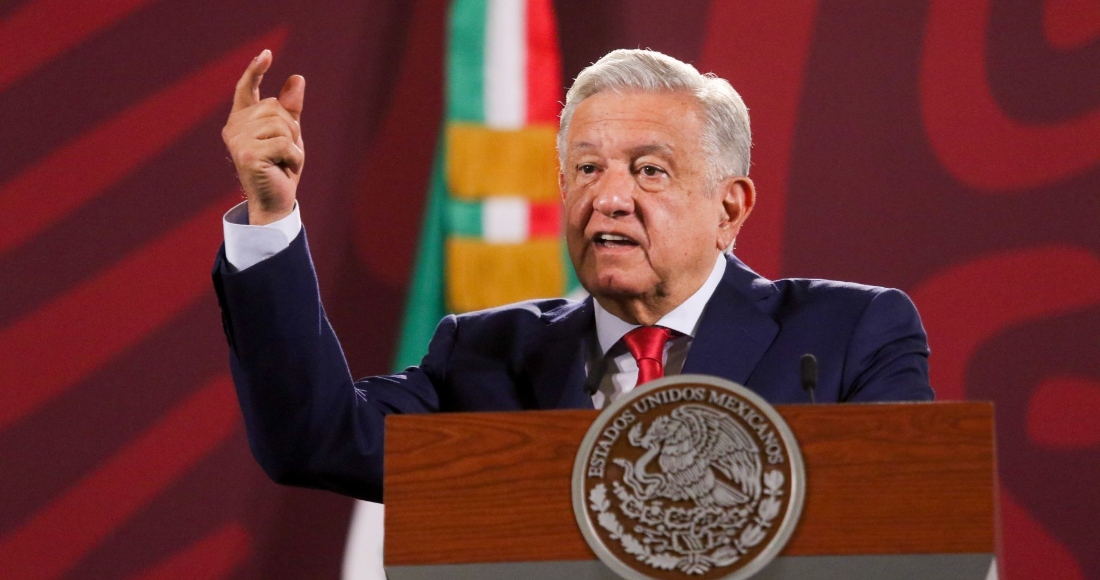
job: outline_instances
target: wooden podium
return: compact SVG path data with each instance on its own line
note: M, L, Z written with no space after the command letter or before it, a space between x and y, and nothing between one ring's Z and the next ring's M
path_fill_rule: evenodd
M754 578L768 579L789 578L995 578L996 525L995 506L996 474L992 407L991 403L937 403L777 406L800 444L806 467L806 498L798 527L781 554ZM546 411L538 412L438 414L429 416L392 416L387 419L384 562L390 580L409 578L570 578L616 578L595 556L578 530L571 503L571 474L576 452L597 411Z

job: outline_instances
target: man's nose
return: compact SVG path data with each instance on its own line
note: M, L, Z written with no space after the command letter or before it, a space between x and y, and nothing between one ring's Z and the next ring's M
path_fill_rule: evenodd
M598 190L593 201L593 209L609 217L617 217L631 214L634 210L634 181L629 171L612 169L607 171L598 184Z

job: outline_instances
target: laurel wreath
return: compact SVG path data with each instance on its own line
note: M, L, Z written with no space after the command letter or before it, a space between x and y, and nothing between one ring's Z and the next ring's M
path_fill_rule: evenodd
M782 506L781 499L785 477L781 470L775 469L764 474L763 496L756 507L752 520L742 530L732 544L719 547L707 554L692 554L688 556L680 556L661 551L656 553L647 545L626 531L614 513L610 511L611 503L607 496L607 487L602 483L598 484L589 491L590 509L598 515L596 519L600 526L608 532L611 539L619 541L624 551L649 566L663 570L678 568L688 574L704 574L715 566L727 566L737 561L767 536L766 530L771 527ZM620 506L632 498L622 496Z
M761 542L766 535L765 530L771 527L772 520L777 516L782 504L779 498L782 494L782 486L785 480L783 473L777 469L764 474L764 497L759 504L754 521L745 527L740 536L735 542L735 546L739 552L744 553Z
M589 497L591 509L599 514L597 520L601 527L608 531L611 539L619 540L624 550L646 564L662 570L671 570L679 563L680 557L675 556L664 553L654 554L650 548L639 541L631 535L626 533L614 514L609 511L610 505L606 495L607 490L604 484L600 482L590 492Z

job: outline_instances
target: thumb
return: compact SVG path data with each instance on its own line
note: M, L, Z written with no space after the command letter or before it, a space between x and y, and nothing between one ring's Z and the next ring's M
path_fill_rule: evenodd
M305 78L299 75L293 75L288 78L279 94L278 100L285 110L290 113L295 120L300 121L302 111L304 102Z

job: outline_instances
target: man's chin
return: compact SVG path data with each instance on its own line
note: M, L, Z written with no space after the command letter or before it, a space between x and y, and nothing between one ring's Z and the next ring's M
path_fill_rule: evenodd
M611 280L600 280L596 283L588 286L587 288L590 294L597 298L615 301L626 301L639 299L652 292L652 285L647 285L632 281L617 279Z

